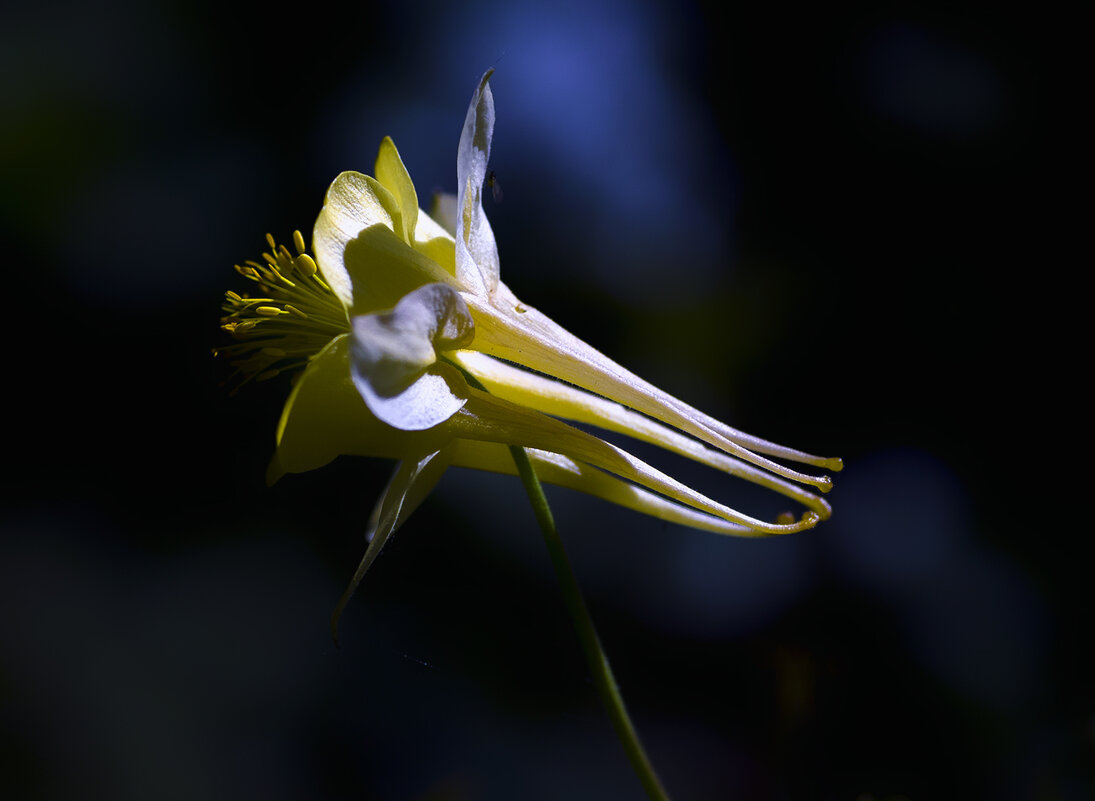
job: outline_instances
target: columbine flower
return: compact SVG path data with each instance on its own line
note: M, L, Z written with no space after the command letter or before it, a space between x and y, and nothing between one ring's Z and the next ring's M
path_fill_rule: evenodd
M472 98L457 151L458 196L441 199L453 218L447 228L420 210L416 190L391 139L382 141L373 177L347 171L333 181L313 233L314 260L307 255L301 234L294 234L295 256L268 237L271 253L236 270L260 285L262 298L227 294L223 326L239 341L219 351L231 355L244 380L262 380L292 367L305 366L285 406L277 432L277 450L267 478L314 469L343 454L389 457L401 460L370 521L371 541L351 587L356 585L390 535L417 506L449 465L513 474L516 470L507 446L525 447L542 481L580 490L659 518L725 534L760 536L803 531L829 515L829 504L802 485L828 491L830 478L799 473L768 456L839 471L841 460L816 457L742 433L702 413L640 379L518 299L499 279L499 254L481 200L493 130L494 106L487 72ZM804 515L765 522L732 509L684 485L611 444L561 421L582 422L635 437L779 492L805 506Z

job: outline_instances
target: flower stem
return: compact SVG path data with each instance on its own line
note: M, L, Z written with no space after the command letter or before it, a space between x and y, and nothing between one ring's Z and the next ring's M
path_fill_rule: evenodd
M519 446L511 446L510 449L544 537L568 610L571 616L598 693L607 710L620 741L649 798L662 801L668 801L668 796L650 762L628 713L614 676L607 656L600 641L555 525L553 516L539 480L525 449Z
M649 798L653 801L669 801L669 797L661 783L645 751L630 717L611 668L608 657L601 643L558 532L545 493L526 450L520 446L509 446L510 451L540 527L561 589L598 694L605 706L617 735ZM469 385L482 392L489 392L480 381L463 367L442 355L440 359L461 372Z

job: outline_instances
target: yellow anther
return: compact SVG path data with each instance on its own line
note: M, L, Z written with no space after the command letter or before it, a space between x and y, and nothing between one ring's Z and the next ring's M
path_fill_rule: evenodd
M236 272L260 285L251 297L247 292L227 291L222 306L221 327L239 343L223 350L222 355L247 356L231 363L243 377L243 381L266 380L282 372L299 369L315 354L308 352L316 340L316 331L327 331L333 336L344 333L348 324L340 323L346 312L320 276L315 260L305 252L306 242L298 229L293 234L293 249L278 244L272 235L265 236L269 249L259 260L247 260L235 266ZM256 326L277 317L279 322L253 330ZM303 286L300 281L309 281L309 286Z
M306 277L310 277L316 274L318 267L312 257L305 253L301 253L295 258L294 262L298 270Z
M796 517L791 511L784 511L777 516L776 523L780 525L789 525L796 522Z
M275 278L279 280L291 288L295 288L296 285L291 281L283 276L276 267L271 266L270 270ZM289 265L286 269L288 270L292 265L291 261Z

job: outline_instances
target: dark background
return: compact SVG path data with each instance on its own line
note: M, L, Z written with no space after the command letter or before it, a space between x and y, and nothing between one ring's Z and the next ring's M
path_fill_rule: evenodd
M0 789L10 798L637 799L642 794L591 688L534 521L516 480L453 471L383 553L345 617L341 650L330 643L326 620L362 552L361 530L391 465L352 458L265 489L262 479L287 383L275 381L227 397L225 365L212 359L222 291L242 288L231 264L259 255L267 230L285 242L295 227L309 233L328 183L343 168L370 171L381 136L393 135L422 196L455 188L455 149L467 102L480 74L491 66L498 116L492 162L505 197L487 208L499 240L504 280L523 298L654 383L744 430L844 460L831 521L804 535L754 542L683 530L559 490L550 493L556 517L636 721L674 799L1091 799L1095 726L1088 545L1082 505L1060 489L1076 482L1051 456L1055 420L1039 413L1061 382L1041 338L1041 302L1060 274L1043 181L1062 148L1049 99L1060 40L1027 17L955 3L840 4L811 11L759 4L509 2L264 5L119 1L7 4L0 27L0 203L7 349L0 561ZM671 461L671 471L759 515L779 512L772 499Z

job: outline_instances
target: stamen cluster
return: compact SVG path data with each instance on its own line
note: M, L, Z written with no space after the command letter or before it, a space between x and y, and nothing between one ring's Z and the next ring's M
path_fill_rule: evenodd
M236 343L214 349L214 356L228 356L235 370L229 380L240 379L232 394L249 381L265 381L284 372L301 368L335 336L347 332L350 328L345 309L320 275L315 261L306 252L304 238L299 230L293 233L295 257L285 245L278 245L271 234L266 237L270 250L262 254L263 261L249 260L234 268L239 274L258 285L259 289L255 296L227 291L222 306L221 328L232 336Z

